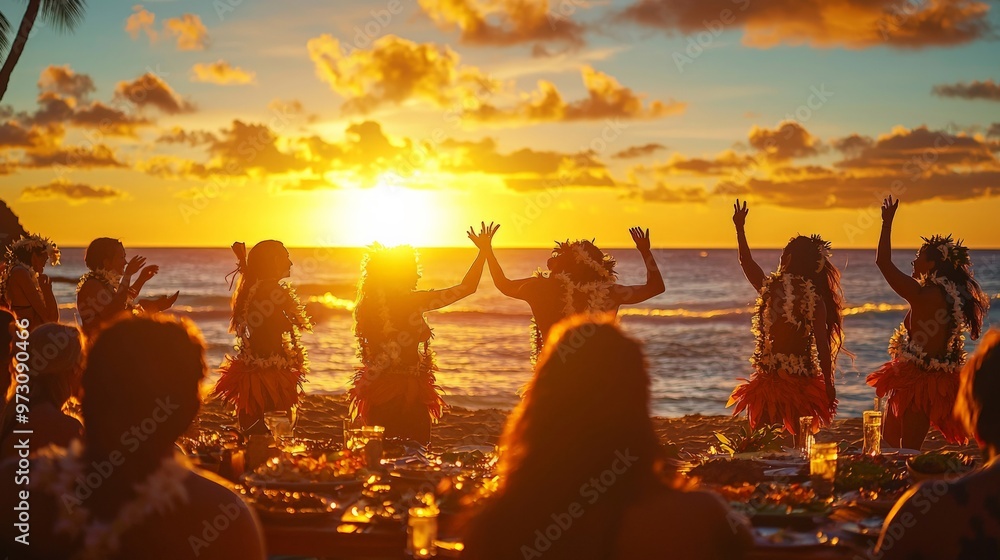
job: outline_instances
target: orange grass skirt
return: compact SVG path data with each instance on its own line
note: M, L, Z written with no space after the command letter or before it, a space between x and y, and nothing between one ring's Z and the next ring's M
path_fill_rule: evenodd
M362 366L355 375L353 386L348 393L352 418L361 418L367 425L372 408L395 402L408 409L415 407L424 407L434 423L440 419L446 405L439 391L433 370L425 369L417 374L409 373L397 373L390 370L375 374Z
M223 364L219 369L221 376L216 384L212 394L235 406L237 411L260 417L265 411L290 409L298 404L300 386L305 377L306 371L294 368L260 367L249 366L245 361L227 356Z
M727 404L727 408L735 405L734 416L746 410L751 429L756 429L762 424L767 425L782 424L787 432L797 434L799 427L799 418L803 416L814 416L814 427L829 425L836 412L837 401L831 405L827 396L824 378L820 376L809 376L793 375L782 369L772 373L757 370L746 380L734 389Z
M938 428L949 442L964 444L968 442L968 435L962 422L954 415L953 410L960 384L960 369L942 372L925 370L912 362L894 359L867 376L867 384L875 388L879 397L888 396L887 412L899 418L908 411L917 411L928 416L932 425Z

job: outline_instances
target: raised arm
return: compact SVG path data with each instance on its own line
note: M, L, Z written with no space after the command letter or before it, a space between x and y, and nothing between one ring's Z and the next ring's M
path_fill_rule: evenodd
M92 324L99 324L125 310L129 294L131 277L142 268L146 258L139 256L134 256L127 264L122 277L116 290L112 294L107 294L104 287L98 282L88 282L82 287L77 297L77 305L85 330L89 329Z
M642 302L663 293L665 288L662 276L651 251L651 245L648 228L644 231L639 227L634 227L629 230L638 251L642 255L646 270L646 281L644 285L630 286L616 286L617 299L620 304L634 304Z
M495 287L503 294L509 297L525 300L525 294L521 293L522 288L531 282L533 278L516 279L512 280L507 278L504 273L501 266L496 257L492 247L492 235L491 233L489 245L484 250L486 259ZM491 224L493 235L498 230L500 226Z
M477 256L460 284L444 289L439 289L416 292L414 296L418 299L418 305L422 310L427 311L445 307L475 293L479 284L486 260L484 248L489 246L493 235L499 226L494 227L492 223L488 228L483 222L480 232L477 235L472 227L467 231L468 236L479 249Z
M751 253L746 236L745 229L745 222L749 211L745 200L740 206L740 202L737 198L734 208L733 222L736 228L737 238L739 249L739 261L745 276L757 292L761 290L765 278L765 274L761 268L754 260Z
M915 301L920 294L921 290L919 283L914 279L900 270L891 260L891 233L894 217L899 204L899 200L894 200L890 196L883 201L882 208L882 225L876 259L877 266L891 288L900 296L909 302Z

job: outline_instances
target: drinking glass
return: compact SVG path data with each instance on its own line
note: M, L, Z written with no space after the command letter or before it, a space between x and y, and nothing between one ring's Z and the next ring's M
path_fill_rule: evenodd
M798 449L803 458L810 458L811 449L815 439L813 428L814 416L804 416L799 418L799 432L797 440Z
M863 411L863 455L879 455L881 451L882 420L883 416L883 412L875 410L876 411Z
M278 445L283 448L286 439L292 437L293 433L292 424L286 411L271 411L264 414L264 421L266 426Z
M814 443L811 448L810 463L810 478L816 495L826 497L832 496L836 474L838 455L838 443Z
M437 519L438 515L438 508L432 503L409 508L407 526L407 553L413 558L420 559L431 558L435 556L437 551L435 543L438 529Z

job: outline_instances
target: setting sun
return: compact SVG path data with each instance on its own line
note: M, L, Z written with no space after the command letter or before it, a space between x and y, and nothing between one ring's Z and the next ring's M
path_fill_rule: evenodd
M444 244L453 237L440 230L438 216L446 211L437 193L423 190L416 190L390 183L389 179L381 178L375 187L344 190L337 198L337 207L331 214L336 216L333 228L338 238L353 246L364 246L376 241L386 245L410 244L416 246L430 246Z

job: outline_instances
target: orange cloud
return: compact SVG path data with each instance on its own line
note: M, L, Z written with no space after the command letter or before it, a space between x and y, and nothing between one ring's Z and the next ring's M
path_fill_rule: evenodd
M984 81L974 81L970 83L958 83L950 85L938 85L933 88L933 94L944 97L956 97L966 99L983 99L993 101L1000 101L1000 85L991 80Z
M557 41L576 46L583 44L584 28L560 10L560 4L572 6L573 13L583 3L554 0L494 0L487 2L472 0L419 0L421 7L439 26L447 30L458 29L462 43L482 45L510 45L523 43Z
M133 13L126 19L125 30L131 36L133 40L138 39L139 33L145 33L152 44L157 38L157 33L154 27L155 21L155 14L147 10L141 5L137 5L133 7Z
M31 186L24 188L21 193L21 200L30 201L48 200L62 198L74 203L80 203L90 200L97 200L108 201L125 197L125 193L109 186L100 186L96 187L80 183L73 183L63 179L58 179L46 185Z
M803 158L818 155L820 148L820 142L800 125L795 121L781 123L777 129L769 129L753 126L749 135L749 142L752 147L762 152L772 159L780 161L795 158Z
M658 143L650 143L645 145L633 146L614 154L610 157L617 159L631 159L643 157L651 155L658 151L665 150L666 147Z
M347 99L342 109L344 113L367 113L383 105L398 105L410 99L419 99L443 107L474 98L485 88L496 87L495 81L475 67L460 66L459 57L451 48L428 43L420 44L392 35L382 37L375 41L369 50L355 50L346 54L338 40L328 34L308 40L308 49L320 79L329 84L332 90Z
M77 74L69 65L59 66L50 65L41 72L38 84L39 91L50 92L78 99L84 99L96 89L92 79L87 74Z
M618 14L616 18L642 26L690 34L706 32L716 36L724 30L739 28L743 30L742 44L758 48L769 48L781 45L808 45L815 48L840 48L863 49L882 45L909 49L962 44L990 36L992 30L987 3L974 0L928 0L924 2L900 2L896 0L829 0L821 2L793 2L786 0L638 0Z
M192 112L196 108L182 98L164 81L154 73L147 73L131 82L120 81L115 90L115 98L119 100L126 100L141 108L152 106L167 114L174 114Z
M222 85L237 85L250 84L256 82L256 76L254 72L250 71L246 71L238 67L234 67L224 60L220 60L213 63L198 63L193 66L192 71L192 80L198 82L204 82Z
M36 127L27 128L15 121L0 123L0 150L15 148L24 148L39 145L41 133Z
M538 90L516 105L502 108L484 102L477 108L466 112L466 116L478 121L490 123L545 122L596 120L617 118L626 119L653 119L683 113L687 104L671 100L666 102L655 100L644 107L642 97L613 78L588 66L581 68L583 82L589 94L584 98L567 103L552 82L539 80Z
M187 13L178 18L172 18L165 21L164 26L164 30L167 35L176 37L178 50L184 51L193 50L205 50L209 40L207 29L198 15Z
M26 152L22 165L28 168L63 167L78 168L85 169L107 167L125 167L124 163L119 160L111 148L103 144L98 144L91 147L77 146L64 148L57 146L34 150Z

